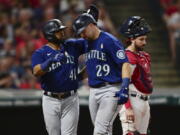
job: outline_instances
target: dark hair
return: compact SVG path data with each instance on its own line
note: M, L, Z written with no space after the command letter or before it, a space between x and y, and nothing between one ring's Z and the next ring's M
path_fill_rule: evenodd
M128 38L124 40L125 47L126 46L127 46L131 45L132 41L131 43L131 38Z

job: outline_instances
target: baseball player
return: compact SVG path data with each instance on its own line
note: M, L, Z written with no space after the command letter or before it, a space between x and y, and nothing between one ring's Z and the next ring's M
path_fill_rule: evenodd
M128 46L126 50L126 54L128 58L131 65L131 82L129 86L129 99L127 103L123 105L123 106L119 113L121 122L122 123L123 135L147 135L147 130L149 122L150 116L150 107L148 101L149 96L152 92L153 88L152 84L152 80L150 71L150 67L151 63L150 56L147 52L143 51L144 46L146 45L147 39L147 35L151 30L150 26L147 23L144 18L143 18L139 16L131 16L123 23L119 32L127 38L126 42Z
M77 72L77 68L78 58L80 54L82 54L83 47L75 43L81 42L80 40L76 42L73 40L68 40L64 42L64 30L67 28L61 22L60 20L56 19L52 19L45 24L43 28L43 33L45 37L49 42L41 48L35 51L32 56L32 60L33 74L39 78L40 76L41 86L44 91L42 102L43 113L47 131L48 131L49 135L77 135L77 127L79 116L79 100L77 92L78 85Z
M118 103L123 105L128 99L128 89L130 73L130 69L128 61L122 43L119 41L112 35L106 32L101 31L97 26L97 22L91 14L88 14L89 10L88 9L87 13L82 14L76 18L73 24L73 28L76 34L83 38L87 42L87 46L85 52L86 62L88 77L88 82L90 87L89 106L91 118L94 125L94 131L93 135L112 135L112 125L114 120L118 113L119 109Z

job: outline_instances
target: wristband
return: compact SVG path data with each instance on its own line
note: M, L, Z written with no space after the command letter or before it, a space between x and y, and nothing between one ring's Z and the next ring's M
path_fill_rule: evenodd
M49 59L42 63L41 65L41 69L44 71L46 71L52 62L52 58L49 58Z
M128 87L130 82L130 79L128 78L122 78L122 87Z

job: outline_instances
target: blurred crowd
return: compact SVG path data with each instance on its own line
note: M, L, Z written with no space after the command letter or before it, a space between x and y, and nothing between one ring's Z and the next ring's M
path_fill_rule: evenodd
M169 36L169 38L170 44L169 42L172 57L172 61L175 63L177 63L177 59L180 59L180 58L177 58L177 46L180 46L180 0L160 0L160 4L162 9L162 16L167 28Z
M74 19L81 13L88 8L90 4L95 3L99 7L100 13L98 22L98 26L102 29L111 33L117 35L111 20L104 5L102 1L98 0L0 0L0 62L0 88L11 88L27 90L28 89L41 89L38 79L32 75L31 62L31 56L34 50L38 49L47 42L44 38L41 32L41 29L44 23L48 20L56 18L60 19L68 28L66 32L67 38L73 37L73 32L71 26Z

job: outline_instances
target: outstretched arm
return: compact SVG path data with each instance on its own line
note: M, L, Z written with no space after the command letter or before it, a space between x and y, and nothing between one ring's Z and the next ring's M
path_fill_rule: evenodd
M122 78L129 78L130 80L130 72L131 74L130 64L126 62L127 63L123 63L122 68Z
M118 104L123 104L127 102L128 100L128 96L129 98L128 94L129 90L130 76L130 64L126 62L124 64L123 62L122 69L122 82L120 91L117 92L115 96L116 97L118 97Z
M81 70L80 72L79 70L78 77L79 81L81 81L88 77L86 69L86 66L84 66Z
M58 62L65 63L67 60L65 54L61 53L56 54L55 56L48 59L42 63L40 64L36 64L38 65L34 66L33 70L33 74L36 76L41 76L45 74L48 70L48 69L51 65L53 62Z

